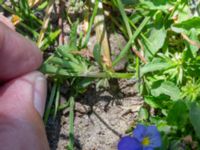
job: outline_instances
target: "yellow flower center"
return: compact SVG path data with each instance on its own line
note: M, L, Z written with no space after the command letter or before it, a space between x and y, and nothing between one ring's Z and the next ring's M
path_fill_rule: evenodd
M142 141L142 145L147 146L151 143L150 142L149 137L144 137Z

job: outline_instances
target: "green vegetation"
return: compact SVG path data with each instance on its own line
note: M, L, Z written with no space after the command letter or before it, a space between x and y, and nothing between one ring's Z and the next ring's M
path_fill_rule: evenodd
M199 143L200 135L200 57L199 53L200 43L200 18L199 6L197 2L193 0L94 0L88 1L74 0L70 0L69 8L60 8L56 22L52 18L52 14L57 15L52 6L56 4L54 0L41 0L35 1L20 0L18 1L10 0L10 5L0 0L2 9L11 15L17 31L35 41L43 52L48 55L40 69L44 73L48 75L49 79L52 83L52 87L44 118L45 123L51 113L56 117L56 113L66 107L70 107L70 136L70 142L68 149L72 150L74 141L73 136L74 105L77 95L86 91L89 85L94 84L101 86L106 86L107 80L114 78L137 79L138 94L139 92L144 99L145 105L140 109L138 123L142 123L148 125L156 125L162 136L162 150L173 149L186 149L191 150L200 147ZM111 60L109 47L105 44L108 42L105 29L110 25L109 24L113 24L112 30L123 35L127 41L127 43L114 60ZM58 20L66 21L70 26L70 37L69 42L63 45L57 40L64 35ZM70 86L69 97L65 104L59 104L60 94L60 88L67 80ZM97 42L90 56L84 57L90 52L87 48L91 33L94 29L96 32ZM123 58L127 58L127 64L125 69L119 72L115 71L114 68ZM86 34L82 31L78 32L78 26L84 22L87 26ZM72 18L71 13L77 14L81 8L83 12L83 16ZM193 137L191 141L184 140L189 136ZM108 17L111 23L105 22L105 17ZM102 40L99 39L98 35L102 35ZM60 3L65 3L65 1L60 0ZM103 36L102 32L105 32Z

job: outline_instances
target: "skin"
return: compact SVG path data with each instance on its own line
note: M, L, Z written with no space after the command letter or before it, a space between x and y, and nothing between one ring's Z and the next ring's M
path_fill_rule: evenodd
M2 150L45 150L49 150L49 147L43 123L42 118L44 111L46 95L46 80L44 76L39 72L35 70L41 65L42 61L42 55L39 49L31 42L23 37L19 34L15 32L13 27L11 25L7 20L5 22L5 17L0 16L0 146Z

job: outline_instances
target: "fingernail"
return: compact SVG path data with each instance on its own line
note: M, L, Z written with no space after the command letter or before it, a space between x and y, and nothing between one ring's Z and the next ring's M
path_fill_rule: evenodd
M47 89L47 83L45 77L42 75L38 75L40 76L37 76L35 80L34 93L34 105L36 109L41 116L42 117L44 113L46 99Z

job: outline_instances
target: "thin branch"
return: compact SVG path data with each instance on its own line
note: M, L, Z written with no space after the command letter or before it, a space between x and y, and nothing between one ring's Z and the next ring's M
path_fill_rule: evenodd
M144 58L140 52L133 47L131 49L136 55L137 56L139 57L142 62L146 64L147 62L145 58Z
M192 45L197 47L200 48L200 44L195 41L191 40L186 34L182 33L181 34L181 35L183 38L184 39L189 43Z

